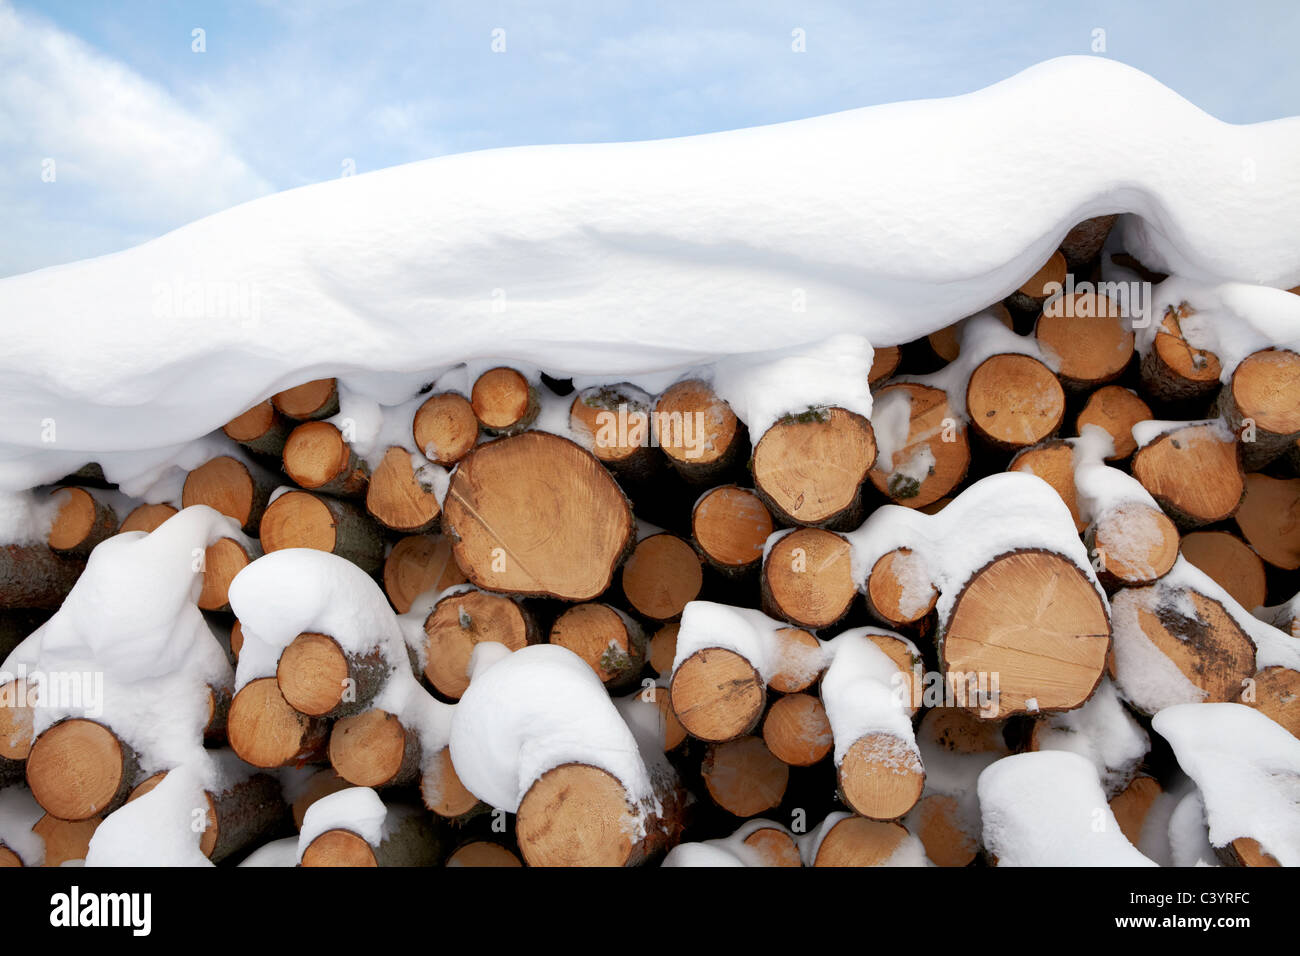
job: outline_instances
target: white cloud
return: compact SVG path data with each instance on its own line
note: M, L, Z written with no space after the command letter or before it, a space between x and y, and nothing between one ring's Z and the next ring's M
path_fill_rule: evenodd
M32 242L22 249L0 243L0 274L113 250L272 190L212 125L180 106L161 88L55 26L20 13L0 0L0 155L7 158L0 171L0 206L9 211L8 234L30 235ZM41 178L49 169L52 160L53 182Z

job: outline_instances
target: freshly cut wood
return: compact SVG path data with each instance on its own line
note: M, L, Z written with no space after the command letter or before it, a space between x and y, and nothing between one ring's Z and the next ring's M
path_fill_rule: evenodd
M1053 434L1061 425L1065 407L1065 396L1058 379L1046 365L1034 358L1022 354L1003 353L989 357L976 368L967 385L966 401L970 425L976 435L997 450L1012 451L1035 444Z
M1074 453L1071 444L1062 439L1050 439L1018 452L1012 460L1007 470L1035 475L1050 484L1068 507L1077 531L1082 533L1088 525L1079 514L1078 496L1074 475Z
M689 656L674 672L670 685L671 703L678 720L692 737L710 742L725 742L749 733L756 725L763 711L766 698L765 682L755 667L745 658L731 650L716 647L702 649Z
M1075 390L1089 389L1108 383L1121 375L1134 356L1135 334L1123 317L1121 305L1103 294L1085 292L1061 297L1047 303L1035 326L1036 340L1060 360L1058 374L1065 387Z
M868 867L885 865L908 837L908 832L900 823L871 820L860 816L847 816L832 826L820 842L812 865L816 867Z
M0 546L0 608L58 608L74 585L85 567L85 557L61 555L45 545L27 545L9 544Z
M1271 666L1259 670L1254 676L1253 688L1243 689L1240 701L1256 708L1295 736L1300 738L1300 672L1279 666Z
M968 319L963 319L955 323L929 335L927 341L936 356L946 362L950 362L956 359L960 353L961 331ZM997 303L990 307L999 321L1008 329L1014 330L1014 324L1010 313L1004 304ZM874 391L875 382L871 384Z
M1245 480L1235 439L1222 434L1216 423L1193 423L1162 434L1135 452L1131 471L1162 508L1184 530L1225 520L1236 512L1245 491Z
M219 863L237 853L272 837L285 825L289 812L283 798L279 781L267 774L257 773L214 790L205 791L206 806L205 825L199 840L199 850L214 863ZM150 776L133 790L127 802L136 800L153 790L167 775L165 771Z
M460 462L451 480L443 514L443 530L453 539L455 560L474 584L497 592L550 596L573 601L591 600L605 590L634 538L634 522L628 500L605 468L591 454L569 440L543 432L528 432L478 446Z
M1161 786L1154 778L1146 775L1138 775L1119 793L1110 799L1109 805L1123 834L1134 846L1138 845L1147 815L1155 802L1163 793Z
M851 548L847 540L834 532L812 528L799 528L774 542L764 562L762 575L763 605L766 612L801 627L816 629L833 626L847 615L858 591L852 576Z
M1240 439L1245 467L1250 472L1261 468L1280 456L1300 438L1300 354L1287 349L1269 348L1252 353L1237 365L1229 382L1219 395L1218 410Z
M316 492L347 497L356 497L365 493L369 479L369 469L350 447L337 427L330 422L312 421L298 425L289 435L284 447L282 458L285 473L300 487Z
M669 677L672 672L672 666L675 658L678 633L680 629L680 623L674 622L661 626L649 640L647 650L647 659L650 666L657 676Z
M757 854L766 867L802 867L802 862L798 847L793 837L777 827L758 827L744 838L743 843Z
M463 844L450 855L444 865L448 867L522 867L523 863L515 853L508 848L496 842L485 840L476 840Z
M1263 561L1253 549L1238 537L1226 531L1196 531L1182 536L1180 551L1183 557L1222 587L1245 609L1252 610L1263 605L1267 596L1266 570Z
M1255 645L1223 606L1214 599L1188 588L1153 590L1149 588L1131 588L1120 591L1111 600L1112 612L1117 619L1135 613L1137 626L1148 641L1181 672L1187 681L1204 693L1204 702L1235 702L1256 672ZM1117 657L1119 683L1122 688L1125 683L1124 657L1120 653Z
M838 783L842 799L846 806L861 816L877 820L892 820L903 816L915 806L924 789L925 772L914 743L889 733L873 732L862 735L849 746L837 769Z
M21 857L2 843L0 843L0 868L20 868L24 866Z
M771 754L784 763L793 766L811 766L826 757L833 747L833 737L823 704L817 697L797 692L778 698L769 709L762 726L762 738Z
M755 489L776 518L784 523L842 529L858 525L861 517L861 488L877 457L876 441L869 420L839 407L816 409L784 418L766 431L756 445L752 461Z
M432 486L418 475L412 463L410 453L400 446L392 446L387 450L383 459L369 480L366 491L365 504L367 511L381 524L390 530L411 534L419 534L435 529L442 510Z
M1186 340L1181 328L1181 321L1196 313L1185 301L1177 307L1169 306L1162 317L1159 328L1149 349L1140 362L1140 372L1144 393L1154 400L1165 403L1190 404L1210 397L1218 390L1222 368L1220 360L1213 352L1192 347Z
M260 526L260 542L265 553L288 548L312 548L332 553L353 562L369 573L379 570L383 555L383 542L374 524L361 509L347 501L300 491L290 491L279 496L267 508Z
M469 663L474 647L481 642L497 642L514 651L541 639L532 616L517 601L505 596L476 590L467 590L442 598L426 618L424 628L427 637L425 676L439 693L452 700L459 700L469 685Z
M745 443L745 430L727 403L720 399L708 384L699 380L688 380L675 384L660 395L655 405L655 426L660 447L674 469L688 481L696 483L714 483L717 477L737 463Z
M77 487L55 488L50 495L63 495L63 500L55 517L46 541L53 550L66 555L87 556L97 544L116 533L118 529L118 519L111 507L90 495L85 489Z
M631 385L616 385L585 389L575 395L570 407L570 424L577 434L590 436L590 447L594 456L620 477L633 479L648 476L663 459L653 447L655 437L652 416L652 398L647 394Z
M697 598L703 585L702 560L688 542L673 534L664 532L650 535L637 542L622 570L622 590L630 605L640 614L653 621L668 621L678 618L688 603Z
M923 559L909 548L903 547L886 552L874 563L867 580L866 595L869 609L873 615L889 626L902 627L913 625L927 617L936 606L939 594L932 583Z
M900 676L899 683L894 686L910 716L914 716L922 705L924 694L924 663L915 645L903 638L883 633L867 634L868 639L884 652L897 665Z
M899 346L887 346L874 349L873 362L868 374L869 388L874 389L894 375L901 361L902 351Z
M67 862L85 860L90 841L103 818L99 816L80 821L64 821L47 813L33 825L32 831L43 839L45 851L43 867L58 867Z
M948 615L939 627L939 655L944 676L956 687L973 675L978 680L998 675L997 694L987 700L958 702L959 706L979 710L983 716L1000 718L1015 713L1062 711L1080 706L1090 697L1101 679L1111 641L1111 629L1104 601L1082 571L1065 557L1045 550L1032 549L1001 555L979 570L961 588Z
M712 567L727 575L738 576L759 568L766 539L774 529L771 515L755 492L732 485L724 485L705 493L697 502L692 513L692 535L697 548Z
M176 508L167 504L145 504L134 508L118 528L119 533L135 531L151 532L169 518L178 513Z
M497 367L483 373L474 383L471 394L471 406L482 427L491 434L498 435L510 434L524 429L535 419L540 407L536 390L519 371L507 367Z
M228 437L254 452L263 455L277 457L281 455L291 427L289 423L276 409L269 399L254 406L227 423L222 430Z
M773 635L775 647L775 671L768 683L769 688L779 693L788 694L804 691L820 678L825 665L825 660L821 645L817 638L804 629L790 627L777 630Z
M1170 572L1179 555L1180 537L1174 522L1159 509L1138 501L1128 501L1103 513L1088 529L1085 542L1097 565L1099 578L1108 587L1149 585Z
M198 504L207 505L238 522L244 533L255 535L275 483L261 472L230 456L218 456L191 471L186 477L182 492L182 508Z
M789 767L770 752L762 737L745 735L737 740L710 745L702 763L701 774L709 795L717 805L736 816L743 818L753 817L779 805L784 797L789 778Z
M1300 479L1280 479L1253 472L1245 477L1245 492L1234 518L1246 541L1262 559L1275 567L1287 570L1300 569Z
M16 761L23 761L28 757L34 737L34 714L36 685L30 684L25 679L13 679L0 686L0 758Z
M474 794L464 787L457 774L451 760L449 749L444 747L434 758L435 773L423 775L420 786L424 806L440 817L455 821L467 819L485 806Z
M326 831L317 837L304 849L301 863L302 867L428 867L436 865L441 855L441 844L434 824L427 814L414 808L389 805L382 841L374 847L356 832L341 828Z
M909 821L914 825L918 839L922 842L928 858L936 865L942 867L964 867L970 865L978 855L979 843L968 827L964 825L959 800L952 795L932 793L922 797Z
M412 602L423 593L430 591L437 593L467 580L452 556L452 544L446 536L425 534L404 537L394 545L384 562L383 581L385 591L399 615L411 610Z
M951 408L946 393L940 389L914 383L900 383L886 386L875 394L875 408L882 411L893 401L907 401L909 420L907 436L902 446L893 450L888 461L879 456L868 475L876 489L896 503L915 508L923 508L948 494L965 478L970 462L970 449L965 426Z
M284 698L274 677L265 677L250 681L236 693L230 707L227 729L230 746L241 759L255 767L270 768L310 762L321 754L328 732L328 722L299 713Z
M1242 837L1234 840L1224 848L1216 848L1216 853L1228 866L1259 867L1281 867L1280 862L1273 856L1264 850L1261 844L1252 838Z
M414 415L412 430L416 448L430 461L445 467L451 467L473 448L478 441L479 423L473 407L465 397L451 391L430 396Z
M236 620L231 628L230 637L231 654L236 664L243 644L242 625L240 621Z
M1113 439L1114 453L1106 457L1106 461L1113 462L1125 460L1136 450L1137 444L1132 435L1132 427L1140 421L1149 420L1154 417L1151 409L1143 399L1131 390L1118 385L1107 385L1092 392L1076 421L1076 433L1081 434L1085 425L1095 425L1105 430Z
M327 418L339 413L339 404L336 379L329 378L311 381L280 392L274 395L271 400L276 410L287 417L298 420L313 420Z
M1022 312L1038 312L1054 291L1058 291L1066 284L1067 270L1066 258L1057 250L1048 260L1013 293L1006 300L1008 305Z
M357 786L376 788L405 785L415 781L420 770L421 750L417 734L413 729L405 727L397 716L377 707L335 722L330 733L328 753L331 765L340 776Z
M223 537L205 549L202 589L197 602L199 609L211 611L229 610L228 591L234 577L260 555L255 547L250 549L232 538Z
M607 605L598 603L586 603L570 607L556 619L550 630L549 642L569 649L587 662L606 686L615 689L624 688L639 676L645 660L646 639L643 630L630 618Z
M331 794L353 786L339 775L330 767L320 769L312 774L298 792L290 806L295 830L301 830L306 811L317 801Z
M676 844L681 832L684 795L675 778L656 781L656 799L662 812L643 821L621 782L609 772L585 763L565 763L546 772L531 785L520 804L516 818L516 836L524 861L530 866L626 866L640 864Z
M1116 213L1087 219L1077 224L1070 230L1062 241L1060 249L1071 269L1091 263L1099 254L1118 217Z
M282 652L277 664L276 679L285 701L296 710L309 717L335 718L359 713L367 709L392 672L392 667L378 647L366 654L345 651L332 637L321 633L305 632L298 635Z
M74 822L107 815L117 809L127 799L138 772L138 757L108 727L87 719L73 718L60 721L41 733L32 745L26 764L27 782L34 798L46 812L60 819Z

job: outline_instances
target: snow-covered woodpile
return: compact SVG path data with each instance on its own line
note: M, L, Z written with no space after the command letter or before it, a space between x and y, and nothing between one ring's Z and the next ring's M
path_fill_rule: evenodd
M21 501L45 539L5 546L0 584L7 661L0 719L0 858L11 865L245 860L273 865L902 865L1300 862L1300 817L1293 795L1300 759L1300 493L1300 353L1273 344L1220 356L1187 333L1199 303L1179 300L1148 331L1105 293L1051 294L1070 269L1097 280L1110 217L1081 223L1040 271L1004 302L939 333L875 354L872 415L815 405L751 434L704 376L682 379L653 395L624 382L582 388L504 365L407 403L404 430L369 461L351 445L335 379L305 382L243 412L212 438L213 455L186 470L174 501L138 502L88 468Z
M5 281L0 306L132 312L143 283L219 248L231 273L269 287L265 322L215 324L194 347L177 333L132 377L134 318L64 380L45 377L39 348L0 361L34 369L0 404L0 864L355 866L1300 865L1300 299L1295 188L1267 162L1297 142L1294 124L1205 131L1207 142L1248 142L1264 172L1209 211L1164 164L1115 152L1042 183L1006 167L1022 134L1046 167L1076 151L1039 129L974 123L960 98L870 115L871 144L963 141L984 195L1018 196L1026 221L983 233L994 207L934 210L897 225L898 210L963 191L941 170L859 150L852 114L803 124L801 136L699 138L618 153L508 152L445 165L413 203L408 169L243 206L121 256ZM1176 112L1191 138L1207 119L1133 71L1073 62L979 94L1036 124L1020 99L1074 90ZM770 167L733 161L761 141L783 185L759 182ZM288 221L303 232L302 256L274 259ZM677 309L669 336L653 328L656 309ZM101 333L86 326L66 344L71 356ZM866 207L892 230L864 233ZM1095 198L1133 179L1143 190ZM410 335L429 309L440 323ZM865 162L879 181L854 186ZM1263 209L1283 224L1256 230Z

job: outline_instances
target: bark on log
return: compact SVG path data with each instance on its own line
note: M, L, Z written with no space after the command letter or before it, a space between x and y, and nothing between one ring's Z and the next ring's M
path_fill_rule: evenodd
M288 548L312 548L332 553L351 561L372 575L380 568L383 556L383 542L374 524L362 510L350 502L300 491L290 491L281 495L268 506L260 527L260 540L265 553Z
M53 609L60 606L85 568L85 558L60 555L44 544L30 545L9 544L0 546L0 608Z
M227 436L255 453L276 458L280 457L291 428L290 422L276 410L272 401L268 399L254 406L227 423L222 430Z

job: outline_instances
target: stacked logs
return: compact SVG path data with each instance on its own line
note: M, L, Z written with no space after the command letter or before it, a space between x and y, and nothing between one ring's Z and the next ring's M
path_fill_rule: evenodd
M321 378L275 394L225 425L230 451L190 470L178 501L140 504L121 521L93 490L67 482L47 542L0 548L0 605L52 610L76 580L91 548L114 532L151 532L180 508L207 503L243 529L207 548L199 607L227 630L237 659L242 633L226 599L233 576L261 555L299 547L333 553L376 579L409 637L412 673L435 699L456 707L471 691L485 644L516 653L545 644L569 651L605 695L635 734L663 810L640 843L627 837L637 790L575 741L569 759L537 777L508 813L494 812L477 766L461 781L455 746L424 754L415 727L373 705L389 664L348 650L331 634L305 630L284 647L275 666L212 708L247 777L210 797L212 859L236 859L224 835L260 825L252 792L277 781L299 830L312 805L358 787L374 791L387 816L382 834L337 821L298 848L301 865L503 865L660 860L684 864L720 853L752 865L873 865L916 857L944 866L987 865L974 787L981 770L1012 753L1073 747L1082 731L1065 717L1101 700L1146 731L1159 708L1188 699L1245 702L1300 735L1300 677L1271 634L1300 635L1292 599L1300 587L1300 355L1281 346L1257 349L1233 366L1184 333L1195 302L1168 309L1144 346L1120 304L1101 292L1059 293L1068 277L1099 279L1101 248L1114 216L1085 222L1002 302L923 339L875 350L872 417L836 405L795 411L753 435L706 378L687 377L652 395L624 381L577 390L523 368L490 367L458 389L438 388L414 401L402 440L362 453L340 416L338 381ZM91 721L65 721L31 742L29 712L0 707L0 780L27 781L42 808L48 862L79 858L96 821L155 784ZM1060 546L973 548L978 564L944 563L935 553L982 533L975 504L998 498L972 489L1001 473L1035 477L1056 496L1041 523L1062 529ZM1170 777L1169 767L1144 754L1122 770L1099 766L1116 817L1127 832ZM38 769L63 737L105 766L63 780ZM714 632L698 607L729 608L753 644ZM998 674L996 693L966 696L961 676ZM569 437L538 429L568 412ZM611 414L635 427L607 432Z

